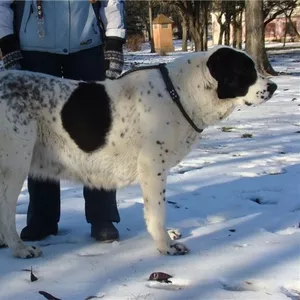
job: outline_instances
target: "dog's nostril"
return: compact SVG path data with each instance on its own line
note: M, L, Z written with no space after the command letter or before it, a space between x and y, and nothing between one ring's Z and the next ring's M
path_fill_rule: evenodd
M269 83L267 87L267 91L271 93L272 94L276 91L277 87L278 86L274 83Z

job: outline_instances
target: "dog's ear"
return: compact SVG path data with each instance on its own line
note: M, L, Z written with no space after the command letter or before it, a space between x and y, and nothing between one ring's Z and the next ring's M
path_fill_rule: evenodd
M251 58L242 52L229 48L225 47L217 50L211 54L207 62L207 66L209 70L211 75L218 83L217 92L219 99L233 98L242 96L246 95L250 86L256 82L257 78L257 74L254 63Z

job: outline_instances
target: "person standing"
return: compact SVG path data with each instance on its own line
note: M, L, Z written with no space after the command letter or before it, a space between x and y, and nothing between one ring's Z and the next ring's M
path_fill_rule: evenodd
M92 4L87 0L26 0L20 1L0 0L0 45L5 69L19 69L43 73L64 78L88 81L102 81L107 77L114 80L122 71L124 62L122 47L125 41L124 8L124 0L112 0L98 1ZM41 181L28 177L29 204L27 216L27 225L22 231L20 236L23 240L30 241L41 240L50 235L56 235L58 231L58 224L60 217L60 183L50 181ZM85 201L85 212L87 222L91 224L91 236L98 241L107 242L118 240L119 234L113 223L120 221L116 200L116 191L101 190L84 187L83 194Z

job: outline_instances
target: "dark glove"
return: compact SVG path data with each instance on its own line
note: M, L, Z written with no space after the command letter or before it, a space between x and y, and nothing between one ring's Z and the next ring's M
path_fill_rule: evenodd
M106 77L110 79L114 79L118 77L122 72L124 64L123 48L124 40L119 38L107 38L106 44L105 47L105 52L104 56L105 60L105 67Z
M19 45L16 38L13 34L1 38L0 43L0 48L2 53L3 59L3 64L5 69L10 70L16 69L17 70L21 69L21 64L22 56Z

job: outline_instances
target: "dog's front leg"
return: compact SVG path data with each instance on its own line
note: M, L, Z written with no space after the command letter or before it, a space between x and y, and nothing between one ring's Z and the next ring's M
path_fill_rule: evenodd
M14 136L12 137L0 136L2 149L2 153L6 153L6 155L0 155L0 244L8 246L15 257L25 258L38 257L41 253L40 249L36 247L26 246L20 238L16 230L16 224L15 220L17 199L22 188L23 183L29 171L32 154L33 142L28 141L27 145L25 139L20 140Z
M172 241L165 227L165 191L167 172L160 164L155 164L152 160L151 163L145 158L140 158L138 164L138 174L143 194L144 204L144 214L148 232L150 233L154 240L160 253L170 255L182 255L187 253L188 249L183 244Z
M17 180L10 180L5 183L5 180L1 180L0 187L0 222L1 232L0 237L2 240L1 242L2 246L6 245L10 248L13 253L14 257L25 258L29 258L36 257L40 256L41 252L38 247L30 246L26 246L22 241L18 235L16 230L16 226L15 219L17 198L22 186L23 180L19 182L20 177L16 176L11 177Z

